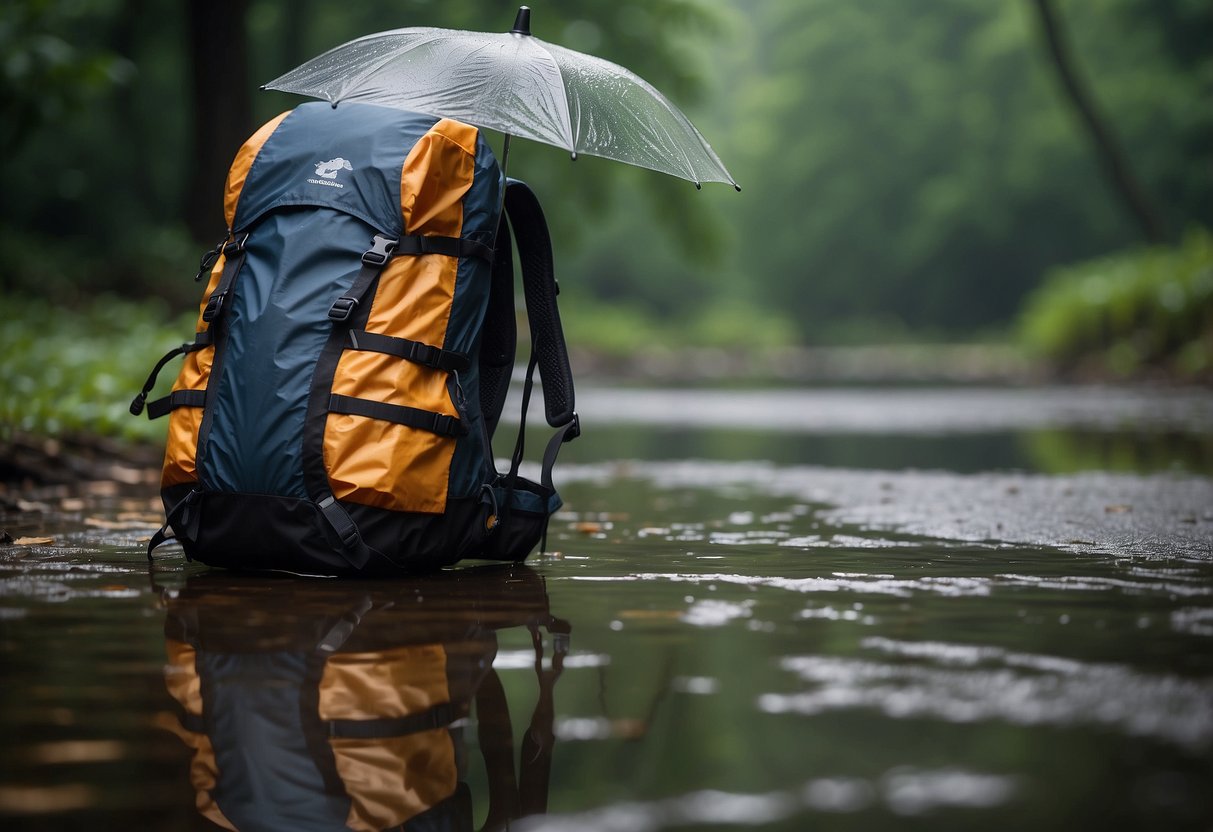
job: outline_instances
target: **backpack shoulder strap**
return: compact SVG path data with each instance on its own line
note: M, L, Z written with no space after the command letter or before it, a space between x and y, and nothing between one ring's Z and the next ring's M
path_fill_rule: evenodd
M509 179L504 203L518 247L532 348L542 379L547 422L551 427L562 427L576 421L573 379L556 300L558 289L554 274L550 235L542 209L536 196L525 183Z
M480 379L479 383L481 407L487 435L491 438L494 433L506 400L516 355L517 328L515 316L513 256L510 225L503 214L500 221L491 273L490 289L479 353Z

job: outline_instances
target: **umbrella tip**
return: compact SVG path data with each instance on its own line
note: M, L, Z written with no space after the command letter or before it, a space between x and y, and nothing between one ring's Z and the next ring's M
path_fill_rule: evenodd
M530 25L531 9L525 5L519 7L511 33L514 34L530 36L531 32Z

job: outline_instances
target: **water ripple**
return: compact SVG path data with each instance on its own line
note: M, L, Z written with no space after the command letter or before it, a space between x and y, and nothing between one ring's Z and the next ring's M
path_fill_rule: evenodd
M818 655L785 657L780 665L813 687L809 690L788 694L767 693L757 698L758 707L765 712L812 715L857 708L875 709L894 719L931 719L956 723L1001 720L1019 725L1093 725L1113 727L1134 736L1152 738L1200 752L1213 745L1213 679L1192 679L1169 674L1151 674L1120 665L1088 663L1061 657L1017 652L995 647L936 642L912 642L878 637L863 639L862 648L895 656L896 662Z
M842 776L813 778L797 789L751 794L706 789L660 800L620 802L585 812L536 816L521 820L515 827L528 832L653 832L673 828L701 828L713 826L763 826L811 812L838 814L861 812L882 806L894 815L915 816L937 809L997 809L1013 799L1021 787L1017 778L956 768L930 769L897 766L875 780Z

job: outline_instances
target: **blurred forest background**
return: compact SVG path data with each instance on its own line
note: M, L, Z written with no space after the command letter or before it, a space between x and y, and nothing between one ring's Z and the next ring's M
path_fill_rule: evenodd
M709 184L699 192L680 179L515 141L509 170L537 188L553 224L564 312L571 339L607 355L690 346L756 352L839 345L979 342L1046 357L1057 371L1206 380L1213 367L1213 58L1213 5L1204 0L534 0L535 35L621 63L651 81L692 117L744 189ZM222 235L221 194L225 171L240 143L262 122L302 100L258 87L308 58L353 37L384 29L424 25L505 31L517 4L488 0L404 0L336 3L325 0L8 0L0 10L0 135L5 195L0 202L0 288L7 300L5 363L47 336L59 309L79 310L72 326L136 328L194 309L196 258Z

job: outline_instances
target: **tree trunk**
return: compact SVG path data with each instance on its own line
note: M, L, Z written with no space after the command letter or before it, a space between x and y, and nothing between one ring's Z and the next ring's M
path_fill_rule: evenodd
M184 214L189 230L198 242L215 243L223 232L222 197L227 170L239 148L252 131L246 20L250 0L188 0L186 20L189 58L192 70L190 95L193 148L193 162L185 199Z
M1098 111L1092 95L1082 82L1073 60L1069 44L1053 4L1053 0L1033 0L1038 15L1048 54L1064 93L1080 119L1114 189L1140 229L1146 241L1152 244L1166 243L1169 237L1161 217L1148 198L1142 185L1133 172L1126 154L1110 128Z

